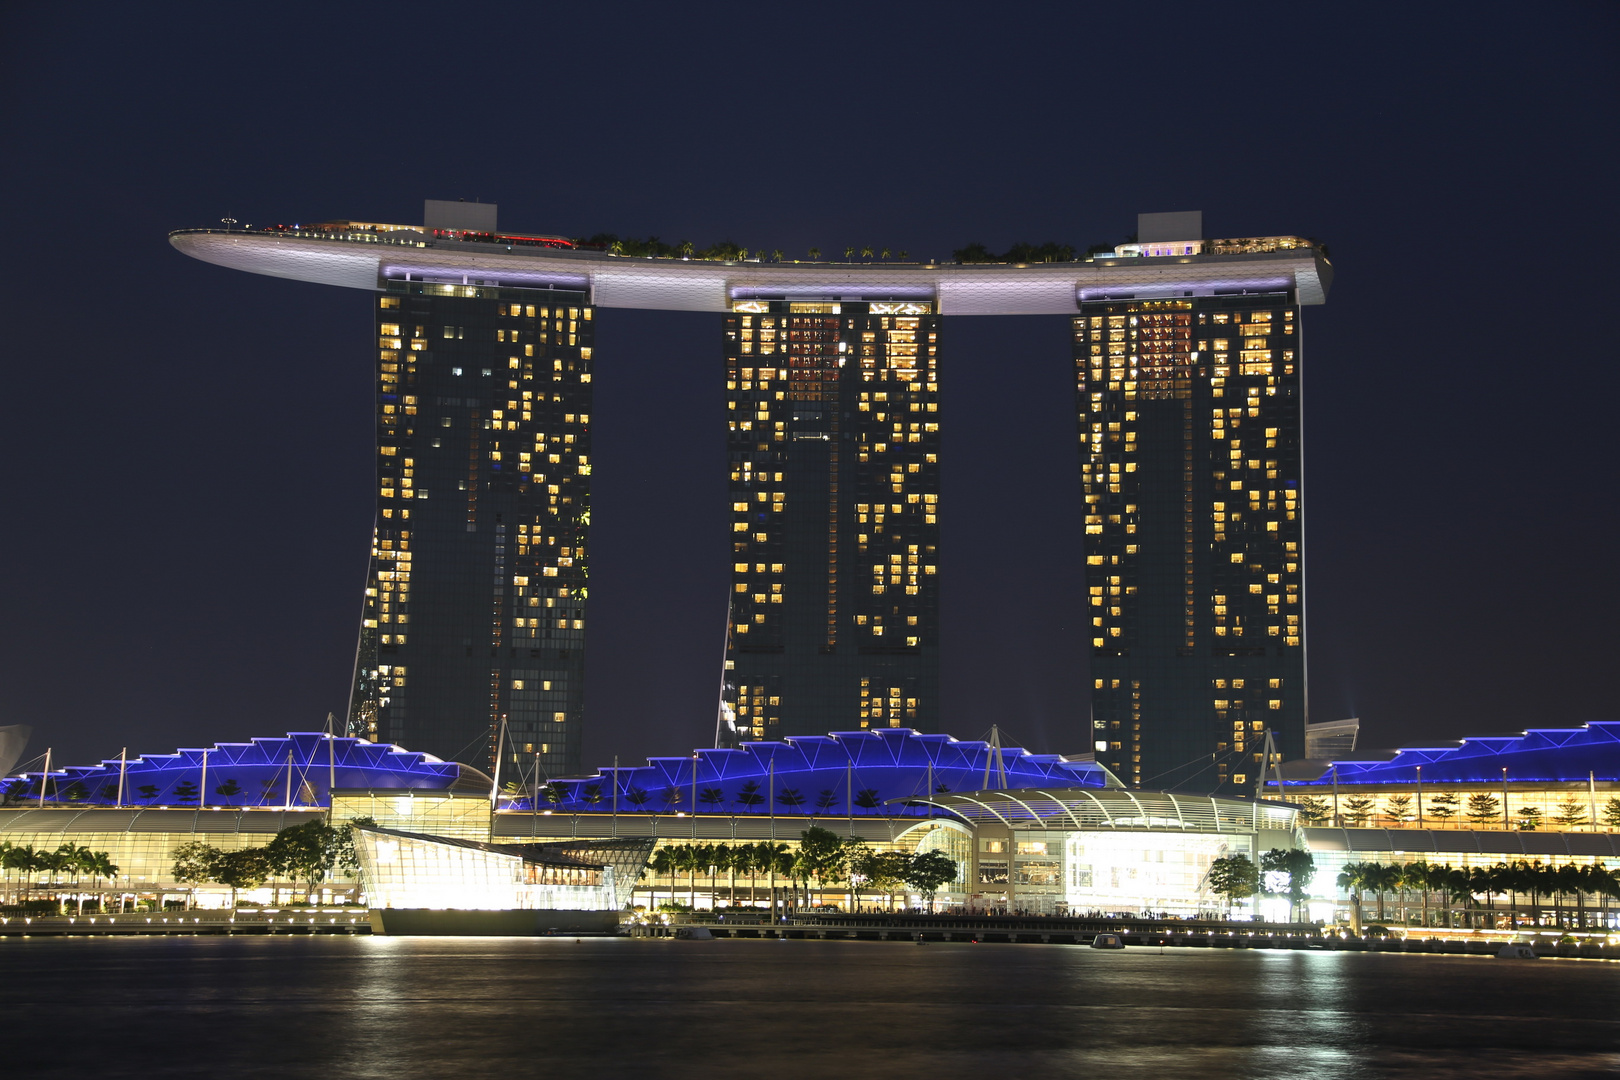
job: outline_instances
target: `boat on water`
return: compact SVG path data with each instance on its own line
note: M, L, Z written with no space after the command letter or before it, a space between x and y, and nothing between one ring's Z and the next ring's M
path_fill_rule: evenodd
M1094 949L1122 950L1126 947L1120 935L1111 933L1100 933L1095 935L1089 946Z
M1496 954L1496 958L1503 959L1538 959L1537 955L1532 946L1526 943L1511 943L1503 946Z
M714 940L714 936L708 928L700 926L677 926L671 936L678 940Z

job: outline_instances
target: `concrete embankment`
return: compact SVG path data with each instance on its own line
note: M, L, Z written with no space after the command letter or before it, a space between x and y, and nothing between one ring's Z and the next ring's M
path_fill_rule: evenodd
M350 908L318 909L295 909L218 911L209 910L69 916L12 916L0 918L0 936L79 936L286 934L368 934L372 930L366 910Z

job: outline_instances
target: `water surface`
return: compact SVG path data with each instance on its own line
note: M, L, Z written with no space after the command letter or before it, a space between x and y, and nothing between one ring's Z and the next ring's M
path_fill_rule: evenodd
M1385 954L1139 948L1120 953L1061 946L794 941L201 937L124 939L0 939L0 1061L9 1076L388 1078L479 1076L778 1078L1224 1077L1613 1077L1620 1074L1620 963Z

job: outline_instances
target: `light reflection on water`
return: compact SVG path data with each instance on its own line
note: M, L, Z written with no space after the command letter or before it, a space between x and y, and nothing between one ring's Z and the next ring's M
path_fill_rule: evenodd
M610 1077L975 1077L1610 1077L1620 1074L1620 964L1381 954L1131 949L1119 954L1059 946L741 941L688 942L587 939L198 938L171 939L0 939L0 1011L8 1034L1 1058L9 1075L219 1076L241 1071L282 1077L405 1078L468 1072Z

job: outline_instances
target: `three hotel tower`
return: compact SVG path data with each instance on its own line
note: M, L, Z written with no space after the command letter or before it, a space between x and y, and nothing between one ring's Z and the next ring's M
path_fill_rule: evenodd
M1299 304L1292 288L1143 299L1125 294L1082 299L1071 322L1085 527L1084 560L1092 696L1086 749L1131 786L1213 789L1250 784L1265 764L1267 732L1281 758L1302 755L1305 702ZM498 750L504 766L555 777L580 771L588 608L594 306L587 290L442 283L385 277L374 300L377 337L377 519L349 723L351 733L489 767ZM931 300L871 296L736 299L721 318L726 438L730 498L729 611L719 729L722 743L879 726L939 731L943 319Z

